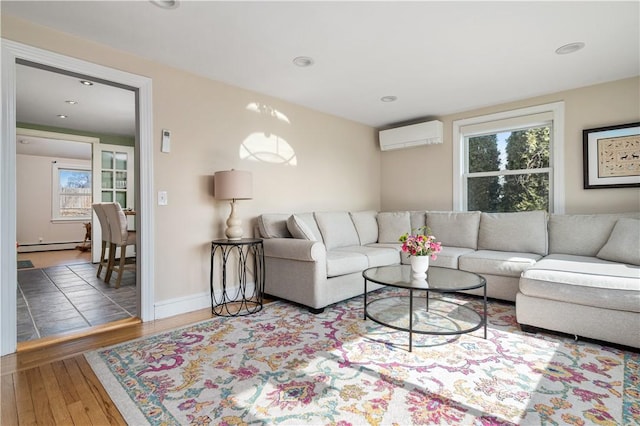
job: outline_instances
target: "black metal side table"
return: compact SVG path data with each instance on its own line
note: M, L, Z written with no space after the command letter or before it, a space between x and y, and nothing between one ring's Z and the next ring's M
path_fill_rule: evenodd
M261 310L263 305L263 295L265 276L263 240L245 238L237 240L220 239L212 241L211 246L210 282L212 313L219 316L242 316L252 314ZM222 257L221 262L222 268L217 275L222 286L221 292L214 290L215 258L218 251ZM227 284L228 262L236 262L237 287ZM252 290L248 284L247 278L251 271L255 280ZM248 269L252 262L253 270Z

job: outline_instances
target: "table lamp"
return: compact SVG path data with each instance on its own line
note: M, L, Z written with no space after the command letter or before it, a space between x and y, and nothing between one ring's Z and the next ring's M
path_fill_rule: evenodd
M226 223L227 227L225 231L226 237L230 240L238 240L242 238L243 232L240 219L236 218L235 213L235 208L236 200L248 199L252 199L252 172L235 170L227 171L219 171L214 174L214 195L216 199L225 200L231 200L231 211Z

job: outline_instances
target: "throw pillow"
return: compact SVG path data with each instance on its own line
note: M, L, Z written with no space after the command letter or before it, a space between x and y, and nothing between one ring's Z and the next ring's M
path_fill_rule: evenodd
M263 238L290 238L291 236L290 232L288 231L286 222L289 215L287 214L263 214L258 217L258 226L260 234Z
M616 223L606 244L600 250L596 256L601 259L628 264L640 265L640 220L634 219L621 218Z
M293 237L299 239L304 239L312 241L318 241L314 234L311 228L298 216L294 214L290 216L287 220L287 228Z

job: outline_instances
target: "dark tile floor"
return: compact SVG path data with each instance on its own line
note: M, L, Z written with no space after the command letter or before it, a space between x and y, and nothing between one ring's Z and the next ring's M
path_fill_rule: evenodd
M17 328L18 342L23 342L57 334L76 331L122 319L137 316L137 293L135 272L125 270L119 290L115 289L113 284L107 285L102 278L96 277L97 265L88 263L34 269L18 270L17 319ZM115 276L110 280L115 284ZM104 268L101 277L105 273Z

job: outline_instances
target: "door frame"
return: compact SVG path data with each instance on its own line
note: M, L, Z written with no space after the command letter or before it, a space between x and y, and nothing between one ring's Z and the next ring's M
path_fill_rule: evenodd
M139 162L136 171L136 180L139 189L136 193L136 205L139 212L138 219L137 245L138 249L137 267L138 311L142 321L154 320L154 267L153 160L152 79L70 57L2 38L1 43L1 77L2 101L0 163L0 256L0 356L17 351L17 256L15 243L16 237L16 60L23 60L75 74L81 74L127 87L135 91L137 103L137 131L136 156Z

